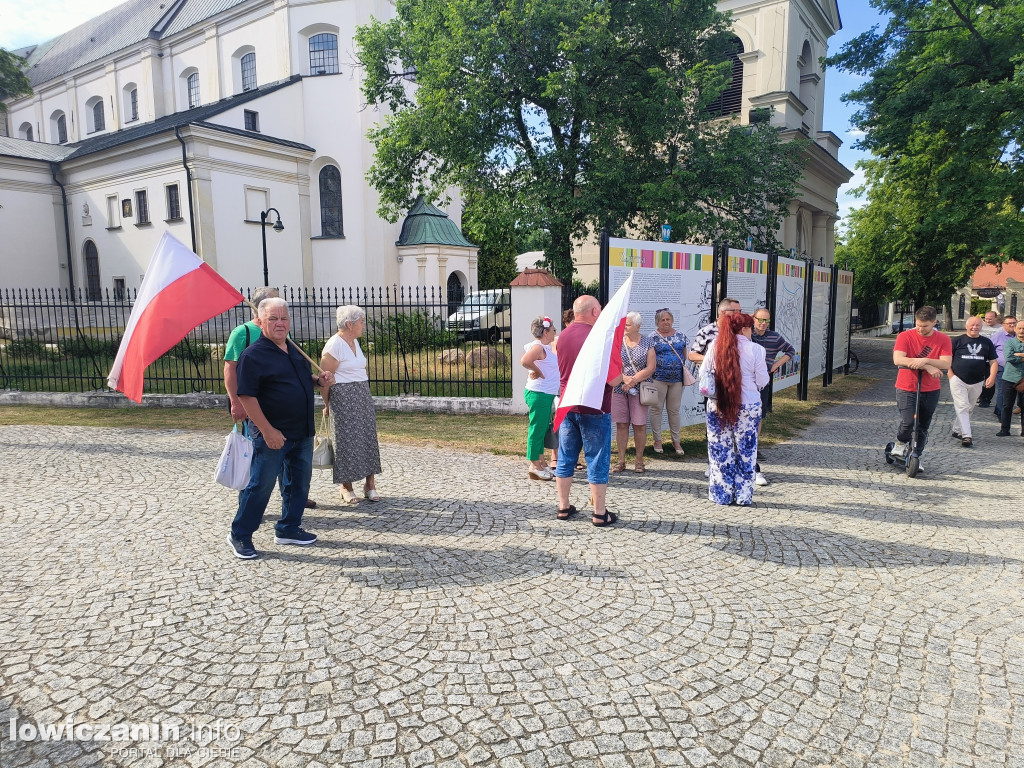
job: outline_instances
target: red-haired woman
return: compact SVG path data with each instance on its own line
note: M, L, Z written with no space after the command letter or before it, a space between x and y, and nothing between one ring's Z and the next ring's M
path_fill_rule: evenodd
M765 359L765 349L751 340L754 322L750 314L730 314L720 323L717 338L709 348L701 366L701 375L709 371L714 373L715 395L707 401L706 417L710 471L709 482L709 499L718 504L750 505L753 498L758 431L761 415L760 391L769 381Z

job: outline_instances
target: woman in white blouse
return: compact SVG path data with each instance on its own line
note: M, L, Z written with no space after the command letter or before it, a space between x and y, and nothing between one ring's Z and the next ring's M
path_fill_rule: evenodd
M356 305L344 305L337 308L336 317L338 332L325 343L320 364L322 369L334 372L334 384L321 390L326 410L333 415L334 447L335 458L333 472L333 483L342 485L341 494L342 502L354 505L358 500L353 488L353 482L364 479L363 496L371 502L381 501L375 486L375 475L381 473L381 465L374 407L368 383L367 362L358 342L366 328L365 311Z
M700 368L702 381L706 373L714 376L714 395L707 400L706 411L709 465L709 499L718 504L750 505L753 497L758 434L761 412L760 390L768 383L765 348L752 341L753 319L749 314L728 314L720 321L717 338L708 349Z

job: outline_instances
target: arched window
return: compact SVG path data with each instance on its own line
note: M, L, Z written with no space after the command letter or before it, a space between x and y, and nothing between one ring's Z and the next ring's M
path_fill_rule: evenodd
M725 57L732 62L732 73L730 82L717 99L708 106L708 112L715 116L722 116L740 113L742 105L743 65L739 55L743 53L742 43L737 37L733 37L726 46Z
M100 274L97 249L93 241L90 240L86 242L84 255L86 279L87 301L101 301Z
M450 315L456 312L457 308L461 305L465 297L465 291L457 273L452 272L447 279L447 296L448 314Z
M61 112L56 119L56 124L58 143L62 144L67 143L68 139L66 121L66 116Z
M131 122L139 119L138 96L138 91L135 83L128 83L122 88L123 98L123 113L125 122Z
M325 165L319 173L319 186L321 217L321 236L330 237L342 237L344 233L343 228L342 199L340 173L339 169L331 165Z
M243 92L253 90L257 87L256 62L256 57L254 52L250 52L241 57L240 61L242 88Z
M31 123L25 122L19 127L19 137L28 141L34 141L34 135Z
M333 74L339 72L338 59L338 50L337 35L329 33L320 33L309 38L310 70L311 75Z
M105 130L105 121L104 102L102 97L97 96L90 99L86 102L87 131L91 133Z
M200 96L200 87L199 76L197 72L194 72L186 78L187 102L189 109L195 108L201 105Z

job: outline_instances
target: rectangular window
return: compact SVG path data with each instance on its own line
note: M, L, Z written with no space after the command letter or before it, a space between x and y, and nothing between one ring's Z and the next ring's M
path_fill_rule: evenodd
M259 132L259 121L257 112L249 110L244 110L244 126L247 131Z
M121 208L117 194L106 196L107 210L107 229L119 228L121 225L121 216L120 218Z
M166 185L166 216L167 220L181 220L181 215L180 199L179 192L179 188L177 184Z
M124 301L126 297L126 282L124 277L113 277L113 289L114 299L117 301Z
M147 190L138 190L135 192L136 212L136 223L140 225L150 223L147 194Z
M256 188L246 186L244 189L245 197L245 220L252 222L260 222L262 212L268 209L269 205L269 190L266 189Z

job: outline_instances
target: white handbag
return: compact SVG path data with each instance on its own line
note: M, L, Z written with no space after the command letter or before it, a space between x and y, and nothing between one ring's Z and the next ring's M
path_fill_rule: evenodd
M332 438L332 427L330 419L325 410L321 416L320 425L314 438L312 462L313 469L333 469L335 460Z
M251 463L253 454L253 441L248 435L247 426L239 427L242 422L236 422L226 439L226 444L216 468L214 478L217 483L235 490L242 490L249 484Z

